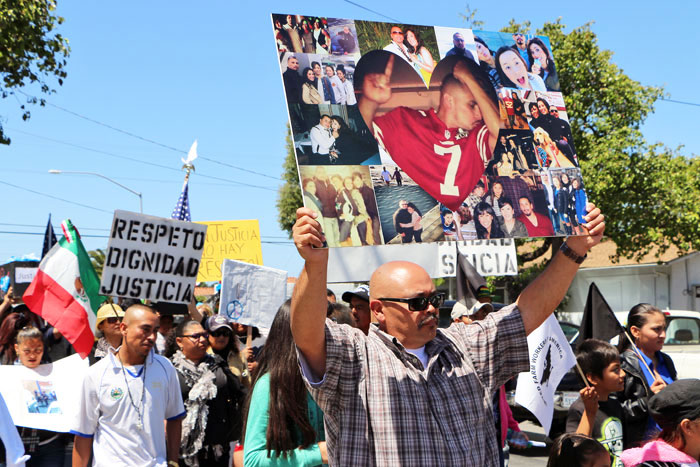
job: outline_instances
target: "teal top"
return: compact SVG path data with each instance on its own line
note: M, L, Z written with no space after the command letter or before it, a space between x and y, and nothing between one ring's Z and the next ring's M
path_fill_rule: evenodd
M266 446L266 435L269 416L270 388L269 372L259 378L254 387L249 409L244 444L244 466L249 467L312 467L322 465L322 457L317 443L325 440L325 436L322 411L307 392L308 412L309 420L316 434L315 443L304 449L298 448L287 452L287 456L280 456L273 449L269 458ZM301 432L295 427L294 438L301 442Z

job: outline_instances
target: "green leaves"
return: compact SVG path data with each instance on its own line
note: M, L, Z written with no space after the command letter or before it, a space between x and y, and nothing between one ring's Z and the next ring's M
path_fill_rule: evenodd
M63 22L63 18L54 14L56 4L54 0L0 0L0 94L3 98L15 94L15 90L37 83L42 93L49 94L55 92L50 81L55 79L60 87L67 75L65 68L70 51L67 39L53 32L56 26ZM9 140L0 127L0 143L9 144ZM25 111L21 117L25 120L30 118L30 111ZM37 99L27 99L27 103L35 103Z
M286 183L280 187L276 204L278 211L278 220L280 227L288 232L290 239L292 235L292 228L296 220L296 210L303 205L303 201L299 181L295 153L291 131L288 123L286 140L288 152L283 165L283 172L282 177Z

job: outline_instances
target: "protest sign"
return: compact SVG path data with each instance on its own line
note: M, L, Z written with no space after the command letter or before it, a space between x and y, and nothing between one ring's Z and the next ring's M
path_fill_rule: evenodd
M89 367L88 359L81 359L79 355L75 354L50 364L39 365L35 370L21 365L0 365L0 393L5 400L15 425L59 432L70 432L72 419L79 410L81 401L80 397L83 379Z
M334 248L329 250L328 273L327 281L331 283L368 281L372 272L386 262L407 260L421 265L432 278L456 277L456 261L458 249L477 270L483 276L517 275L517 259L514 241L510 239L497 239L493 240L445 241L441 242L399 245L370 246L362 248Z
M255 265L233 260L225 259L222 266L222 278L221 297L219 313L226 315L229 319L242 324L265 328L269 328L279 307L283 304L286 299L287 272L263 266Z
M39 261L14 261L1 266L0 267L0 277L7 277L9 280L9 284L13 289L13 294L16 296L21 297L24 293L38 271Z
M191 300L204 246L207 226L195 223L157 217L117 210L114 215L100 286L100 295L113 296L186 304Z
M305 207L316 211L329 247L458 240L564 236L584 233L579 226L586 202L579 163L548 37L429 26L363 21L349 19L272 14L272 20ZM302 46L295 33L304 21L320 25L319 40ZM473 96L474 107L455 103L461 95Z
M198 275L197 282L218 281L222 279L221 272L222 264L224 259L231 259L248 263L262 265L263 262L258 219L253 220L218 221L206 222L197 222L208 227Z

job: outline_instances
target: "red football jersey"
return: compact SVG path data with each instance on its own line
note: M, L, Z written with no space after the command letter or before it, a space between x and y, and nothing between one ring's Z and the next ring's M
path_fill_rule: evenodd
M432 109L425 111L414 110L406 107L398 107L384 115L375 118L373 124L375 137L397 165L431 196L452 210L456 210L471 192L481 176L492 155L489 145L489 133L487 127L483 124L469 132L455 128L448 129Z

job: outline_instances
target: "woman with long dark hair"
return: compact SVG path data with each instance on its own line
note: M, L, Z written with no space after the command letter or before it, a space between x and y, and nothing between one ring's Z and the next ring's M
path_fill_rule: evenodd
M495 53L489 48L485 41L478 36L474 36L475 43L480 66L488 75L491 83L496 91L502 87L496 66L494 57Z
M403 43L411 57L417 69L426 83L429 83L433 71L435 67L435 62L430 52L425 46L423 41L418 32L411 28L407 28L405 31L405 35Z
M527 44L527 52L530 65L531 63L530 71L535 74L541 77L545 84L547 91L554 91L559 92L561 89L552 54L542 40L536 37L532 37Z
M241 409L245 391L238 379L231 373L225 361L217 355L207 353L209 335L198 321L184 321L169 335L165 355L170 358L177 372L186 412L182 425L180 456L180 466L217 466L224 467L229 465L230 443L239 438L241 429Z
M411 222L407 223L401 223L400 226L404 228L413 228L413 238L417 243L421 243L422 241L421 237L423 229L421 223L422 217L422 213L414 203L409 202L406 209L411 216Z
M496 63L496 68L498 71L502 85L509 88L526 89L542 92L546 92L546 87L541 77L529 72L525 62L518 52L514 51L511 47L504 46L498 49L495 59Z
M649 415L649 398L677 379L677 373L671 357L661 351L665 340L666 317L657 307L641 302L630 309L627 319L627 331L641 355L637 354L625 336L620 336L620 351L621 366L626 374L624 391L617 395L625 413L625 432L626 446L632 446L647 439L658 430L658 426ZM642 357L646 363L641 362Z
M302 101L306 104L320 104L324 102L318 91L318 84L316 76L312 69L309 67L305 67L301 75L303 80L302 89Z
M290 326L290 299L279 308L274 319L265 345L259 357L259 365L253 379L253 388L248 397L244 414L244 463L246 467L273 466L281 465L292 466L315 466L327 463L327 456L322 412L309 394L302 379Z
M476 230L478 239L483 239L504 238L505 236L499 226L494 212L491 206L485 202L480 202L474 209L474 216Z
M335 137L334 147L339 156L336 164L349 165L359 165L366 160L378 152L378 148L374 139L369 140L361 137L354 133L342 117L336 116L331 116L331 128L334 139Z

